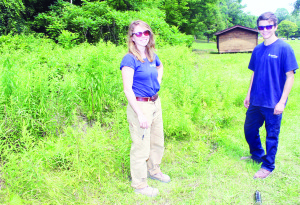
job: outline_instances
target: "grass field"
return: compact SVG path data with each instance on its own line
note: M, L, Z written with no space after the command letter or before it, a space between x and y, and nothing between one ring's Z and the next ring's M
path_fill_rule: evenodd
M0 195L0 203L7 204L254 204L253 195L257 189L261 192L263 204L300 204L300 138L299 113L300 87L298 72L295 76L295 81L283 119L275 172L266 180L253 180L253 175L261 166L248 162L240 161L240 157L250 155L243 133L243 126L246 110L243 103L249 84L251 73L247 68L251 53L217 54L216 43L194 43L193 48L166 46L159 48L157 52L164 65L164 75L160 96L162 101L166 147L161 169L170 176L172 181L166 185L149 179L149 185L160 189L159 197L151 198L135 194L130 186L129 159L130 139L126 117L126 100L122 90L122 83L119 64L127 49L99 42L97 46L83 45L66 50L50 42L19 38L2 41L0 67L2 71L1 80L2 91L1 98L2 119L1 124L1 165L2 181ZM294 49L297 58L300 63L300 41L288 41ZM21 41L18 48L11 48L14 41ZM263 139L265 135L263 130L261 134Z

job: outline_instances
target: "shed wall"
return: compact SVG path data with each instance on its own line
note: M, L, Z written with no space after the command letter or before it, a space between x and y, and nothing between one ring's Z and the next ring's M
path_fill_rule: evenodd
M249 31L238 28L235 29L219 35L218 44L219 53L232 52L252 52L256 45L257 45L258 39L258 35L257 33L249 32Z

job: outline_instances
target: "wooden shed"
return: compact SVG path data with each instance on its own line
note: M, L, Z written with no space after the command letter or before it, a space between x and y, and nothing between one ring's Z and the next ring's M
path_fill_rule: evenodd
M255 29L250 28L238 25L228 28L222 31L213 34L217 36L217 46L219 53L240 52L252 52L255 47L258 43L258 31Z

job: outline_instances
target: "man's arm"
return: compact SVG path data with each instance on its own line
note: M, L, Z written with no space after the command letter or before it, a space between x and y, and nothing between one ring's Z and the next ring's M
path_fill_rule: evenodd
M254 75L254 71L251 77L250 82L250 83L246 98L245 97L244 103L244 105L247 109L249 107L250 103L250 95L253 81Z
M280 100L277 104L274 109L274 114L277 115L282 114L284 110L287 99L290 92L292 88L294 81L294 71L290 71L286 73L286 81L285 83L283 92Z

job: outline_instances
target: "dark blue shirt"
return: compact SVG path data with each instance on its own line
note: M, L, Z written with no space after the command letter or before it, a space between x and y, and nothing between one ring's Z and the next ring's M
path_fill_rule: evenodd
M270 45L266 46L265 47L264 43L257 45L253 51L250 62L248 68L254 71L254 77L250 95L250 104L255 106L259 106L269 108L275 108L276 104L280 101L283 91L286 80L286 73L290 71L295 71L298 67L294 52L290 45L280 39L279 39Z
M123 57L120 67L120 71L125 66L129 67L134 69L133 83L132 88L134 93L136 97L151 97L155 95L160 89L160 85L157 78L158 76L157 68L155 68L161 64L161 63L157 55L155 55L155 58L153 62L149 62L147 58L144 59L145 62L143 63L137 59L134 55L130 54L128 54Z

